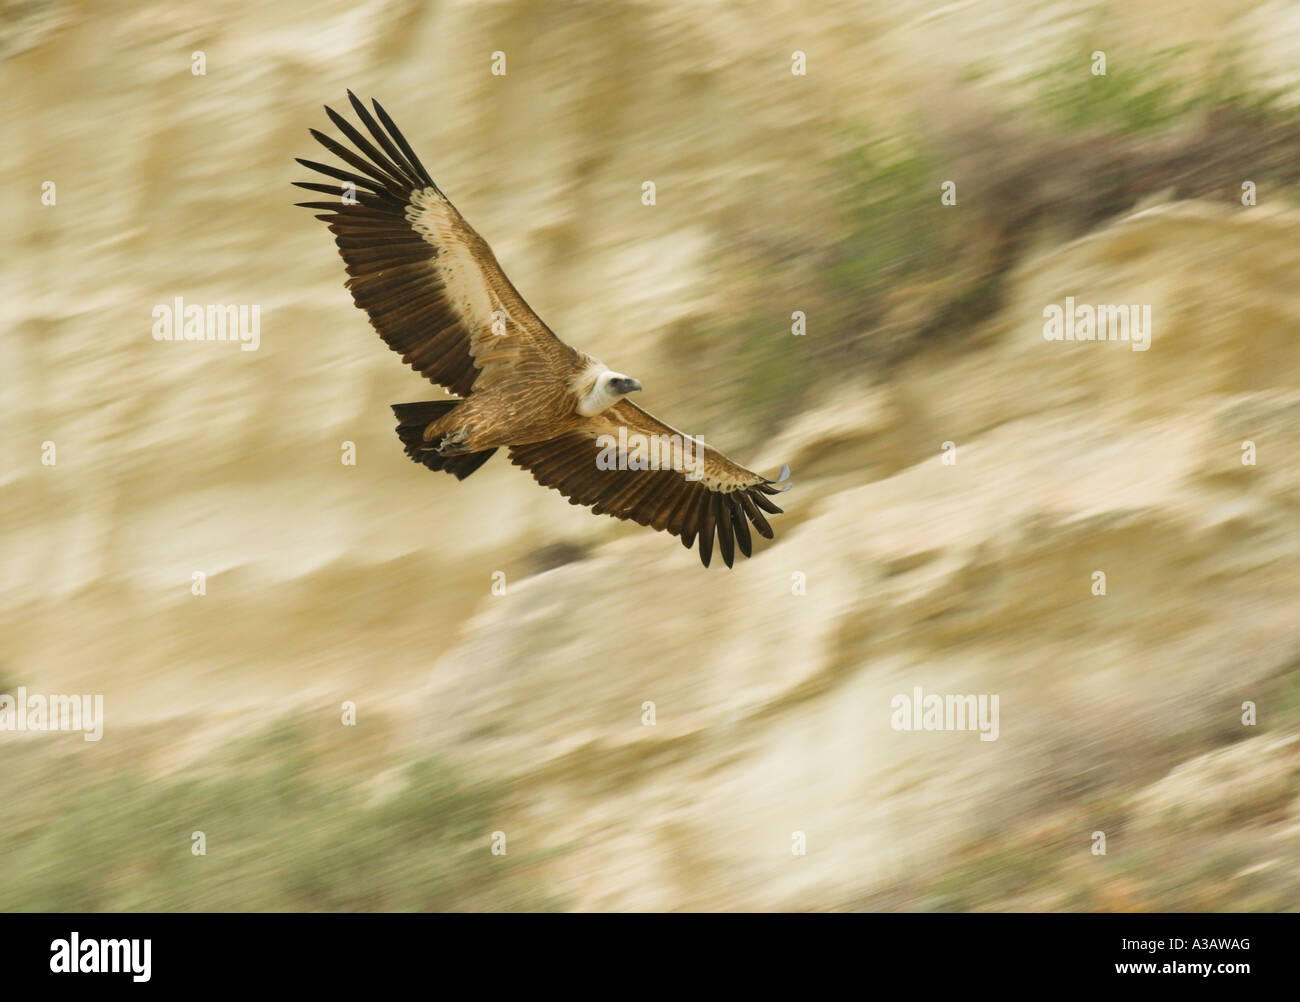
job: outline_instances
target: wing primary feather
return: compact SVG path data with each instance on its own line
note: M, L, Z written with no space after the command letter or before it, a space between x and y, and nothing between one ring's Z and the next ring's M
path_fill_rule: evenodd
M349 90L348 95L351 105L367 130L382 147L393 160L407 168L413 177L419 177L413 166L403 160L403 155L384 131L378 124L362 102Z
M308 168L339 180L348 182L396 205L403 205L402 200L395 196L381 183L373 179L337 168L302 158L295 158L297 162Z
M370 157L377 167L392 175L394 179L399 181L402 187L407 188L418 184L418 179L393 162L360 133L347 119L327 106L326 112L330 119L364 155Z
M698 526L694 524L689 525L685 525L681 528L680 537L683 546L689 550L694 547L698 534Z
M704 566L708 568L712 555L714 538L715 518L711 494L706 491L701 498L697 509L696 516L699 526L699 547L700 557Z
M437 186L398 128L377 100L371 100L376 113L405 155L409 163L421 181L437 190Z
M731 514L731 521L735 534L737 545L744 556L749 558L752 554L752 539L747 520L734 494L726 494L725 498Z
M308 182L296 181L291 183L295 186L308 190L337 196L341 195L341 191L338 185L329 185L319 182ZM342 208L344 205L340 200L333 204Z
M714 494L712 500L719 548L725 564L729 568L733 566L735 554L734 535L731 523L730 509L725 500L725 494Z
M756 507L749 491L741 491L738 496L747 516L761 535L768 539L772 539L774 535L771 527L767 520L760 510Z
M327 135L313 128L308 131L322 146L357 170L373 178L387 189L395 188L399 190L407 188L409 184L396 172L390 174L384 165L391 166L385 157L373 155L369 161Z

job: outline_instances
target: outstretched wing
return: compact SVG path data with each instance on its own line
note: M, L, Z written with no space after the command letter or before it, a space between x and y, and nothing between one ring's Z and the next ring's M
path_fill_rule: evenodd
M358 173L302 159L301 164L333 179L334 183L294 182L300 187L334 196L334 200L297 203L323 212L316 217L327 222L345 262L351 294L385 342L428 380L464 397L476 384L481 388L513 366L558 374L572 371L577 353L558 339L534 313L502 271L488 245L445 198L378 101L373 103L376 120L349 90L350 103L374 142L330 108L324 110L356 150L313 129L311 135Z
M764 512L777 515L783 511L767 498L789 488L777 486L789 476L785 469L777 482L738 465L711 447L690 439L625 399L573 432L551 440L510 448L511 462L529 471L540 484L556 489L573 503L588 506L597 514L605 514L675 534L690 549L698 538L700 558L706 567L710 564L715 537L724 562L731 567L737 547L747 558L752 552L751 524L765 538L774 536Z

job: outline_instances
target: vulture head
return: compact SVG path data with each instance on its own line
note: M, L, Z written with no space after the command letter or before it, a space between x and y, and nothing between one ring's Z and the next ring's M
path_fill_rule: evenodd
M625 395L642 389L641 383L636 379L614 371L604 370L596 377L591 388L580 400L578 411L585 416L593 416L602 412L616 403Z

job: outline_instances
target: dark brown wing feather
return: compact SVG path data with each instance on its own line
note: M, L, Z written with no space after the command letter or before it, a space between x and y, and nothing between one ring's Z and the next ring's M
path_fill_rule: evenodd
M681 434L625 400L579 430L547 441L510 447L511 462L531 472L537 482L560 491L573 504L591 507L593 512L635 522L679 537L688 549L698 541L699 556L707 568L716 542L724 564L732 567L737 549L747 558L752 552L751 526L767 539L774 533L763 512L782 513L767 497L781 491L769 479L737 465L709 446L702 446L702 478L688 479L683 469L601 469L596 462L602 449L599 435L617 436L620 425L630 433Z
M522 360L564 379L574 368L577 353L555 337L511 285L488 246L443 195L384 110L374 101L375 118L350 91L348 99L370 138L328 107L326 113L355 149L312 129L311 135L352 170L301 159L297 161L336 183L294 182L300 187L334 196L334 200L297 203L318 211L332 232L350 278L346 283L357 306L364 310L383 340L425 378L464 397L482 376L504 375ZM355 204L341 200L346 184L355 188Z

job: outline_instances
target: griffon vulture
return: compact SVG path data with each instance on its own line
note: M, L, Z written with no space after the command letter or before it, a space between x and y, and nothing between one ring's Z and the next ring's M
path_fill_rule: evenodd
M526 303L501 269L488 245L445 197L378 101L373 114L349 91L350 104L371 138L327 106L325 112L355 149L312 129L309 133L352 171L299 158L298 162L335 182L294 182L300 187L333 196L331 201L301 202L329 226L345 263L351 295L385 342L419 373L456 396L452 399L392 405L406 454L417 463L464 479L485 463L499 447L507 449L511 462L576 504L678 536L688 549L698 540L699 558L708 567L716 540L724 562L731 567L736 550L751 555L750 524L768 539L774 534L764 514L782 511L767 497L788 488L788 468L773 482L656 419L626 397L642 384L559 340Z

